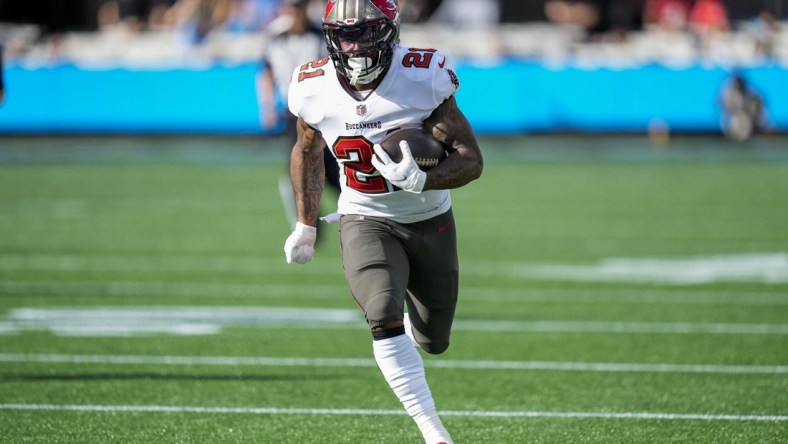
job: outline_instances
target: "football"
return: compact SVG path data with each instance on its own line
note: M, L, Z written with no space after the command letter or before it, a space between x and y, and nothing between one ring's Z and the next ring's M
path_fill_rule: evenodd
M384 151L388 154L392 161L399 162L402 160L402 155L399 145L400 140L405 140L408 142L412 155L417 164L422 171L426 171L434 167L447 156L444 146L422 127L410 128L399 129L387 134L380 144Z

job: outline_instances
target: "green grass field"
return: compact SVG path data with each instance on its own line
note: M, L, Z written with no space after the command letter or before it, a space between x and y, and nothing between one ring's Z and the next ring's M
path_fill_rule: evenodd
M315 260L304 266L286 266L282 246L289 231L276 190L282 170L280 141L245 138L73 138L0 138L0 441L11 443L419 443L421 437L377 370L371 355L371 338L343 282L335 227L326 227ZM445 422L457 443L788 443L788 152L784 138L764 138L739 146L717 138L681 137L666 147L652 148L644 137L593 137L482 138L487 163L482 179L453 193L461 260L460 304L450 350L442 356L425 356L428 378Z

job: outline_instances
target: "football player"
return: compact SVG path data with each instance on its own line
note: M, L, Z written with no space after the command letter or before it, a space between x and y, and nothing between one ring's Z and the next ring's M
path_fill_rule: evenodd
M480 176L484 161L472 129L453 98L460 84L447 55L437 50L406 47L399 45L400 13L397 0L328 0L322 26L330 57L306 63L295 69L288 95L289 110L298 117L298 137L291 154L291 171L297 211L297 225L284 246L287 263L306 263L312 259L319 202L323 187L322 151L327 145L339 163L341 191L338 206L343 267L351 293L364 314L372 333L373 353L381 372L420 430L427 444L453 443L440 419L425 377L423 361L416 347L435 355L447 350L458 296L458 259L450 190L467 184ZM399 143L404 156L399 163L392 162L378 144L390 131L400 128L422 126L446 147L449 155L430 171L421 171L414 161L407 143Z

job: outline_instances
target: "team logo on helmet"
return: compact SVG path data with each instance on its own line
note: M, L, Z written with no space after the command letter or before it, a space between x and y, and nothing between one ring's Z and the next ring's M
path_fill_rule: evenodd
M400 9L397 0L370 0L373 5L383 13L390 19L393 20L398 16Z

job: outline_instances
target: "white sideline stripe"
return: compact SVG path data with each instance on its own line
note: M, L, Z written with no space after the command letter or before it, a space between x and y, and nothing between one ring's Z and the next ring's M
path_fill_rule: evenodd
M0 354L0 362L44 363L147 365L186 365L251 366L336 367L377 367L376 363L373 359L357 358L253 357L226 357L115 355L74 355L52 354ZM620 363L567 362L553 361L504 361L482 360L425 360L425 366L434 368L453 369L526 370L574 371L583 372L642 372L665 373L710 373L733 374L788 374L788 366L750 365L656 364Z
M131 412L154 413L200 413L225 414L307 415L315 415L319 416L334 415L402 416L408 414L403 410L361 409L278 408L272 407L207 407L185 406L139 405L67 405L45 404L0 404L0 410L70 411L85 412ZM780 415L749 415L637 412L559 412L537 411L439 411L441 416L501 418L519 417L542 418L546 417L569 418L630 419L661 420L740 421L755 421L782 422L788 420L788 416Z

